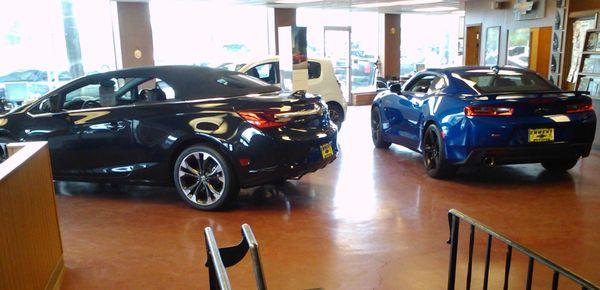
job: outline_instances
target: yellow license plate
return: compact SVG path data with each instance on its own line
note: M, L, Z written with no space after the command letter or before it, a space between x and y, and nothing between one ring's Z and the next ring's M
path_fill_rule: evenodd
M538 129L529 129L528 132L528 140L530 143L545 142L549 142L554 141L554 129L552 128L542 128Z
M322 144L320 147L321 152L323 160L324 159L328 158L332 156L333 156L333 151L332 147L330 143L325 143L327 144Z

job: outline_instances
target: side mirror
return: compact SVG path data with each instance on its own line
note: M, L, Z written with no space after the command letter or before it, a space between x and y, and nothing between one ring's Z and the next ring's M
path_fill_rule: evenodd
M58 95L53 95L49 97L50 109L51 113L55 113L60 111L59 104L60 100L60 96Z
M377 81L377 89L386 89L388 88L386 82L382 81L378 80L380 81Z
M398 83L394 83L396 84L391 85L389 89L391 90L389 91L395 92L393 93L400 94L402 91L402 85Z

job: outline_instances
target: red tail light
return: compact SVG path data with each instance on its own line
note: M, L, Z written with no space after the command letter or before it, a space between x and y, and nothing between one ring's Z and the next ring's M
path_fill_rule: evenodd
M593 111L593 106L590 100L589 102L575 103L577 104L567 105L567 108L566 112L569 113L577 113L584 112Z
M281 120L276 118L274 114L279 113L279 111L275 112L267 111L239 111L238 113L241 117L254 126L260 129L270 128L274 128L284 126L289 120Z
M467 116L512 116L515 108L504 106L466 106L463 113Z

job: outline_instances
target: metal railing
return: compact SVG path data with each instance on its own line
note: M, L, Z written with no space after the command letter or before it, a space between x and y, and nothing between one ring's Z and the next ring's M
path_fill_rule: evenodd
M455 209L451 209L448 214L450 230L450 237L448 242L451 246L450 251L450 257L448 283L447 290L454 290L455 286L457 262L458 240L460 219L471 225L470 226L469 247L466 283L466 290L471 290L471 282L475 228L476 228L488 234L485 259L483 287L482 289L487 290L489 277L491 247L493 238L502 241L507 247L503 289L507 290L511 265L512 250L515 249L526 255L529 259L527 277L525 285L525 290L530 290L532 285L534 262L537 262L546 266L553 271L552 288L554 290L558 289L559 278L561 275L581 286L583 290L600 290L600 288L569 270L553 262L541 255L497 232L487 226Z
M262 290L267 289L260 259L257 242L249 224L243 224L241 228L242 236L242 240L238 245L230 247L219 248L212 230L209 226L204 229L207 255L207 261L205 265L209 271L209 281L211 290L231 290L232 288L227 273L226 268L233 266L240 262L246 255L249 251L252 259L254 275L256 281L257 289Z

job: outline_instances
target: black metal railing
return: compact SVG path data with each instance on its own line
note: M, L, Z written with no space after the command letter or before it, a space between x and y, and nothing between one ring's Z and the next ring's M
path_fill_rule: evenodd
M207 258L206 266L209 271L209 281L211 290L231 290L232 288L227 273L226 268L233 266L240 262L249 251L252 259L254 275L256 281L257 289L262 290L267 290L260 259L257 240L256 240L251 228L248 224L243 224L241 228L242 236L241 242L235 246L223 248L219 248L211 228L207 226L204 231L206 244Z
M476 228L488 234L485 258L483 285L483 289L487 290L489 278L490 260L491 247L493 238L495 238L503 243L507 245L503 289L507 290L510 272L512 252L514 248L529 257L527 276L524 289L529 290L532 288L532 283L534 267L534 261L546 266L553 271L552 288L554 290L558 289L559 277L563 276L571 280L580 286L584 290L600 290L600 288L569 270L561 266L556 264L548 259L486 226L478 221L452 208L448 214L450 229L450 237L448 242L451 246L450 251L450 257L448 283L447 290L454 290L455 286L457 262L458 242L459 228L460 220L470 224L469 247L467 270L466 285L467 290L471 290L471 282L475 228Z

